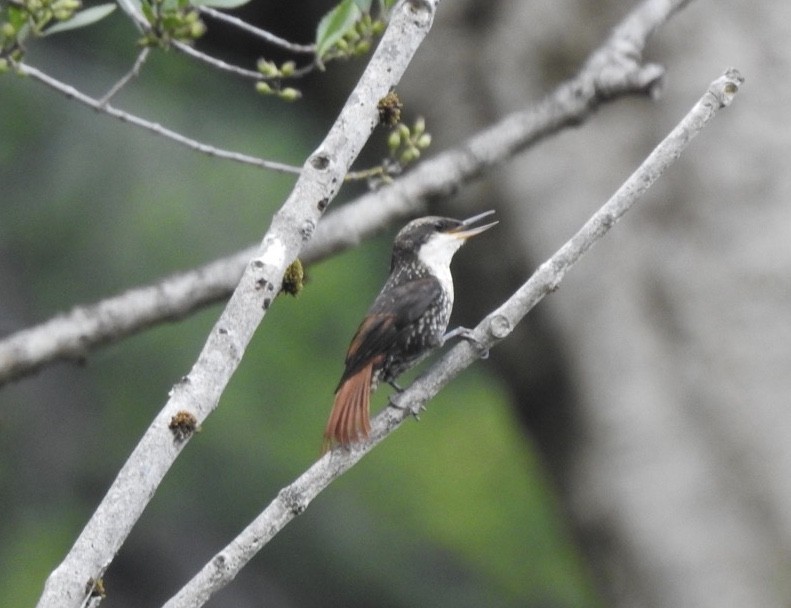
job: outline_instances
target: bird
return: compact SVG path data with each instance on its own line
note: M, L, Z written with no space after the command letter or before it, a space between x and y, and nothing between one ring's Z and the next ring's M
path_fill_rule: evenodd
M463 328L446 334L454 299L454 289L450 266L454 253L470 238L496 225L497 221L474 227L477 222L495 213L492 209L464 220L433 216L413 220L400 230L394 239L389 276L352 338L345 360L345 368L335 392L334 402L324 433L323 453L337 445L347 448L352 444L366 438L370 432L370 395L383 380L397 391L403 390L396 382L397 377L416 364L433 350L443 345L447 338L467 332Z

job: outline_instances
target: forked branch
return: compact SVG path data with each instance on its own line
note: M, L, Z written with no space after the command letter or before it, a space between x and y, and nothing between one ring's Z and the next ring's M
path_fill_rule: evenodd
M642 51L649 36L689 0L645 0L614 29L609 39L590 56L576 76L561 85L538 104L512 114L474 135L457 147L421 162L415 169L379 190L362 196L329 215L319 225L315 234L302 253L303 262L309 263L356 245L395 222L424 210L429 200L444 197L548 136L585 121L601 105L627 95L656 95L664 73L660 66L642 63ZM77 307L68 313L0 340L0 384L34 372L50 362L83 358L92 350L102 345L115 342L153 325L181 317L230 295L256 247L250 247L232 255L150 285L136 288L91 305ZM251 164L259 164L259 159L249 159Z
M471 346L467 340L459 343L402 393L395 397L396 408L388 407L375 418L369 439L348 449L337 447L318 461L290 485L282 489L274 500L236 538L217 554L163 608L197 608L233 579L250 559L293 519L307 508L312 500L336 478L348 470L403 423L413 413L419 413L434 396L457 375L510 334L513 329L542 298L557 289L566 274L581 257L617 223L714 117L718 110L729 105L741 86L743 79L736 69L730 69L713 83L691 110L606 203L502 305L487 316L472 332L478 346Z
M280 288L285 270L309 239L325 210L337 193L346 173L369 137L378 119L377 104L399 81L431 26L438 0L404 1L394 9L390 23L377 49L334 124L317 150L309 156L291 193L277 213L229 301L210 333L204 346L190 372L174 385L163 408L150 425L64 560L50 575L38 604L39 608L77 608L89 600L91 582L101 578L188 440L188 432L170 430L176 419L199 425L214 410L231 377L240 363L249 342Z

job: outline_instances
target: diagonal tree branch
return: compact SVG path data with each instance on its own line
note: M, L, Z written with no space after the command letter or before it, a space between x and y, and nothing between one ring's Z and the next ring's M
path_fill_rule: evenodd
M187 433L174 434L169 427L172 421L188 419L198 425L215 409L252 336L279 290L285 269L312 235L323 213L338 191L346 173L378 121L377 103L400 79L430 28L439 0L404 0L396 6L382 40L323 143L308 158L293 190L273 220L252 260L247 265L238 285L214 327L190 372L173 386L166 404L150 425L64 560L50 575L38 604L39 608L65 608L81 606L89 596L91 582L99 579L110 564L188 439Z
M577 76L566 82L536 105L508 116L471 137L459 147L444 152L419 164L413 171L378 191L364 195L327 216L303 251L303 262L309 263L354 246L394 222L424 210L430 200L446 196L544 138L566 127L579 125L601 105L627 95L657 94L663 75L662 67L652 64L642 64L642 51L650 35L690 0L644 0L613 31L607 41L589 57ZM70 312L0 340L0 384L34 372L52 361L82 359L93 349L122 339L158 323L181 318L195 310L223 299L231 293L256 248L251 247L196 269L169 277L153 285L132 289L92 305L77 307Z
M731 69L713 82L699 101L618 190L590 219L505 302L482 321L473 332L477 347L465 341L456 346L406 390L394 397L396 408L388 407L374 419L370 439L348 449L337 447L318 461L290 485L282 489L274 500L229 544L212 558L196 576L165 604L165 608L196 608L203 605L213 594L231 581L246 563L295 517L305 511L312 500L336 478L348 470L413 414L419 413L428 401L456 376L511 333L513 329L543 297L556 290L566 274L581 257L617 223L715 116L718 110L729 105L744 81L736 69Z

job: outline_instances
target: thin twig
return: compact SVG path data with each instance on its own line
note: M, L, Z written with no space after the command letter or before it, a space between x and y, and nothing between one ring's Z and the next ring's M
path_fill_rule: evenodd
M251 25L236 17L221 12L207 6L199 6L200 12L241 29L269 43L280 47L290 52L313 54L316 49L315 44L305 45L290 42L267 31Z
M270 80L260 72L246 69L239 66L233 65L202 52L196 49L190 45L179 41L172 41L171 45L190 57L213 67L219 70L231 73L246 78L254 80ZM287 78L299 78L313 71L316 67L315 62L295 69Z
M483 320L472 333L479 347L471 346L467 340L458 344L407 389L395 397L397 408L388 407L374 419L370 438L348 449L340 447L325 455L290 485L282 489L274 500L230 543L210 560L163 608L183 608L200 606L235 577L244 565L293 519L307 508L313 499L335 479L348 470L413 414L423 410L426 403L456 376L511 333L513 329L544 296L555 291L565 275L582 256L613 227L620 217L630 209L657 179L680 155L690 142L714 117L719 109L729 105L744 80L736 70L728 70L725 75L713 82L703 96L683 119L607 202L586 222L584 226L535 272L533 276L502 305Z
M185 136L164 127L158 123L154 123L114 107L108 103L102 104L97 100L79 91L75 88L54 78L26 63L20 63L15 66L22 75L28 76L73 99L87 106L176 142L196 151L212 156L282 173L298 174L302 171L300 167L263 159L211 146Z
M101 98L97 102L100 107L104 107L110 100L114 96L132 79L138 76L142 67L146 60L150 51L150 47L144 47L140 52L131 70L125 75Z
M222 71L229 72L242 77L255 80L263 80L263 75L259 72L246 69L226 62L199 51L190 45L179 41L172 41L171 45L183 53L194 59L198 60Z

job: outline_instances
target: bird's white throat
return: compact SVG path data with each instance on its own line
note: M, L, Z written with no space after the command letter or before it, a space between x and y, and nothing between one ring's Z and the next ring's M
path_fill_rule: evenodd
M419 260L423 263L440 282L452 302L454 293L450 264L453 256L458 249L464 244L464 240L451 234L438 233L431 236L429 240L421 246L418 255Z

